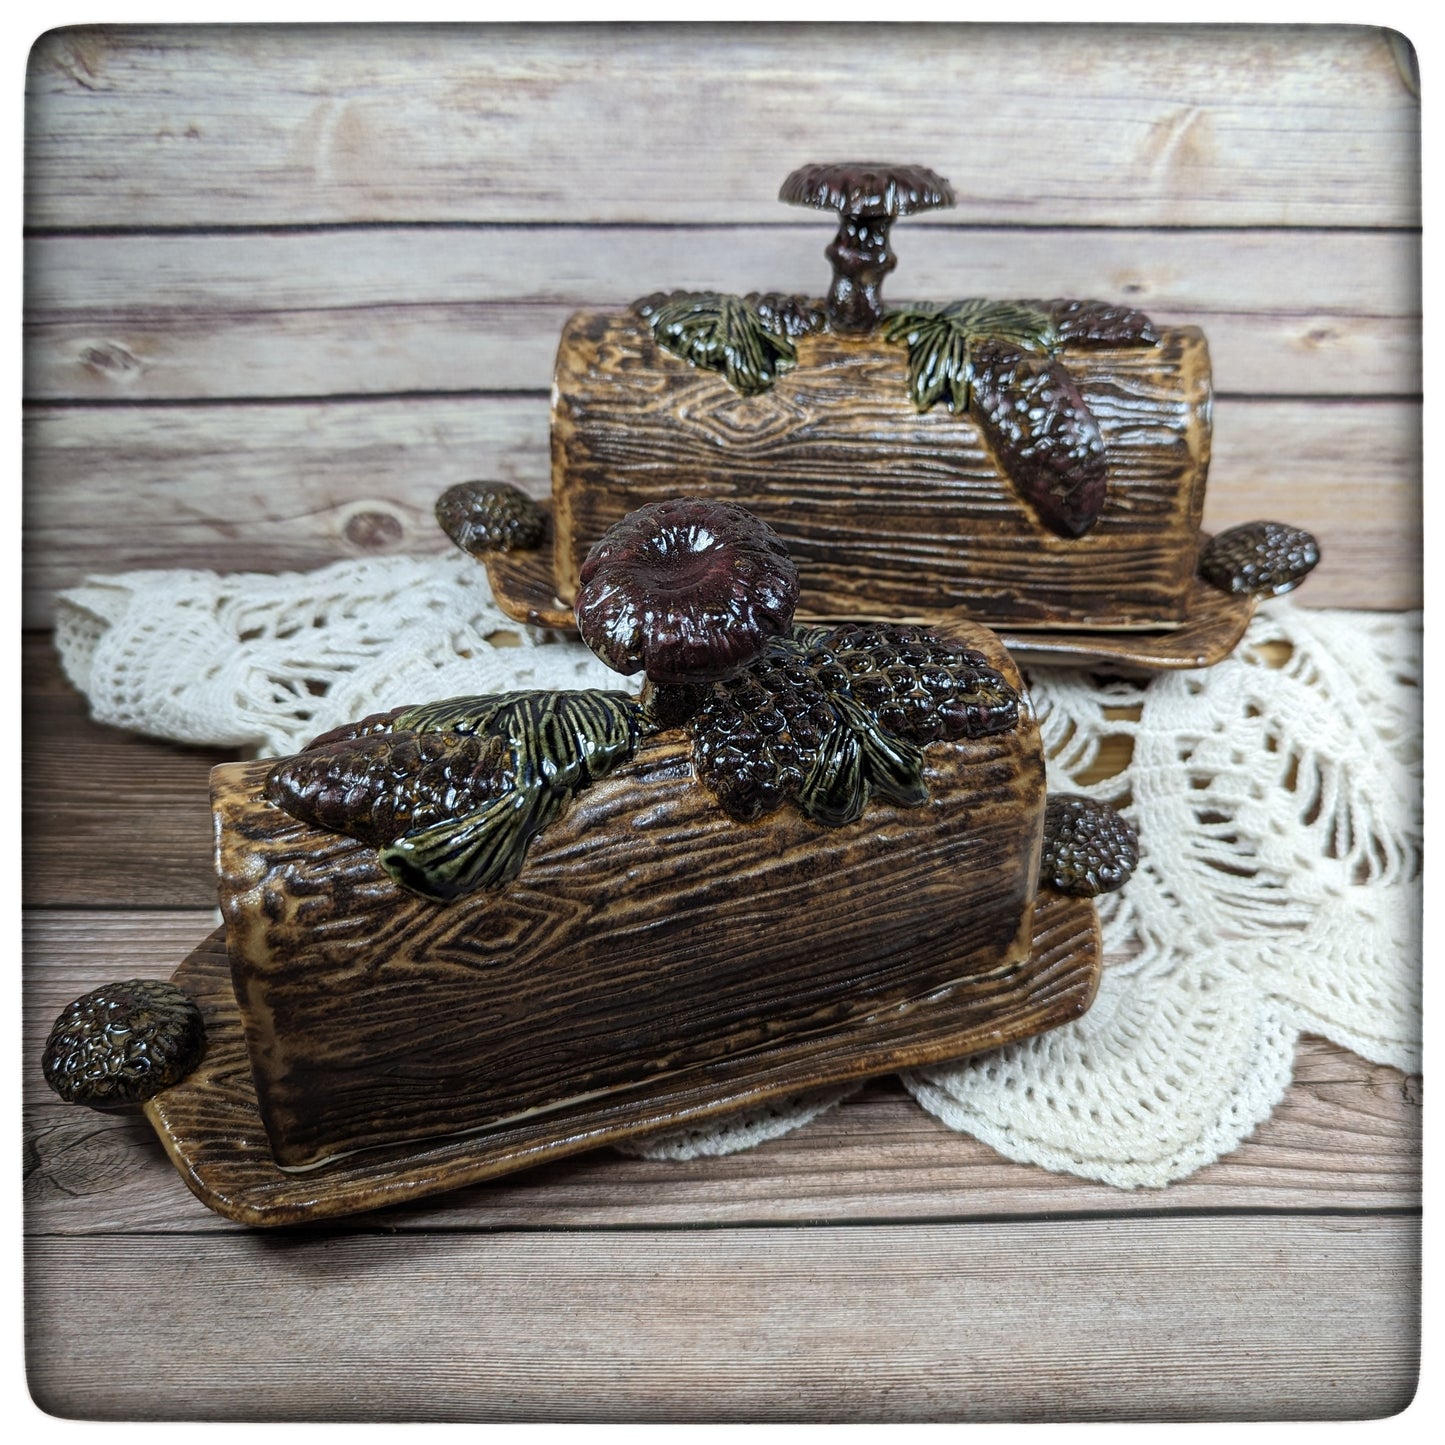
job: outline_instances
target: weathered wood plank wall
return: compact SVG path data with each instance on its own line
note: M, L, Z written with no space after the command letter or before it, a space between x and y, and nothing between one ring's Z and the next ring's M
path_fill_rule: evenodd
M1203 325L1215 357L1216 442L1206 527L1272 514L1318 532L1326 558L1301 599L1314 604L1397 608L1419 603L1420 365L1418 102L1408 61L1386 33L1364 27L698 26L117 27L52 31L33 50L27 84L26 625L47 626L54 592L90 573L163 566L293 570L374 551L445 551L429 512L435 493L462 476L494 475L546 494L548 393L555 340L567 312L673 286L823 289L828 223L775 202L782 175L797 163L864 154L929 164L956 184L959 208L899 227L893 295L1085 293L1135 303L1163 322Z

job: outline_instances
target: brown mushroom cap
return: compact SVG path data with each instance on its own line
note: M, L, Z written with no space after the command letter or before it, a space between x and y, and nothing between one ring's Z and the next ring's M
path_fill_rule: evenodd
M580 571L574 614L583 640L608 666L625 675L643 671L654 684L689 684L724 679L757 655L768 639L790 628L799 590L797 568L773 530L742 506L727 502L685 498L645 505L624 518L593 546Z
M780 189L779 199L787 203L834 210L846 215L899 217L956 204L956 196L949 182L926 167L851 162L847 163L813 163L791 172Z

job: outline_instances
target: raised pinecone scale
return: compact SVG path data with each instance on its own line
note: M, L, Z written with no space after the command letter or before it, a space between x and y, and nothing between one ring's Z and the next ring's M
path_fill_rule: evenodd
M377 847L382 867L402 886L439 901L508 881L520 870L532 838L559 815L577 792L633 754L641 718L636 704L624 694L597 691L505 693L460 697L374 715L321 735L295 756L279 761L269 772L264 790L269 801L301 820Z
M729 814L741 821L755 821L791 800L816 821L834 826L855 820L875 793L907 806L925 799L921 748L934 741L979 737L1013 728L1019 715L1019 695L981 656L922 627L881 623L795 628L792 635L772 639L757 658L733 678L713 685L692 720L695 768Z
M105 1111L139 1104L181 1080L195 1068L205 1052L205 1026L199 1007L185 991L164 980L132 979L99 987L69 1004L54 1022L42 1056L42 1070L48 1084L63 1100Z

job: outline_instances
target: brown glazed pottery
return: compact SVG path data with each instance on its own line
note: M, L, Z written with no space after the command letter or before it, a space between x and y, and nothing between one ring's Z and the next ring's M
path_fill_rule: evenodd
M1209 665L1238 644L1257 598L1297 584L1319 557L1312 537L1276 523L1249 523L1237 543L1203 557L1200 531L1212 435L1212 374L1205 336L1195 327L1157 327L1143 312L1090 299L884 301L883 280L897 265L889 241L895 219L955 203L949 182L923 167L852 163L802 166L783 182L781 200L837 213L839 230L826 252L834 273L827 297L675 291L644 296L627 308L575 312L561 332L552 388L550 527L535 551L458 544L485 558L496 599L513 618L567 626L589 548L626 513L679 492L743 504L777 530L805 577L797 616L813 622L876 617L942 623L965 618L995 629L1025 662L1100 660L1140 669ZM1283 566L1265 527L1295 533Z
M367 1210L788 1095L988 1049L1076 1019L1092 1001L1101 962L1093 895L1121 885L1139 859L1132 827L1110 808L1047 796L1040 733L1018 667L996 635L975 623L799 623L800 571L772 529L736 503L681 496L639 508L601 538L581 567L575 622L591 647L619 673L643 673L642 691L508 692L397 707L326 732L291 757L222 765L211 774L221 928L183 963L168 989L135 981L88 996L56 1022L46 1076L107 1078L155 1053L155 1007L179 1002L205 1022L182 1067L131 1088L191 1188L212 1208L251 1225L287 1224ZM524 512L504 496L463 514L512 531Z

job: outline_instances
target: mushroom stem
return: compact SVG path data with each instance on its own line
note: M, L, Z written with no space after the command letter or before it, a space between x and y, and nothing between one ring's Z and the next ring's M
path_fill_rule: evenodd
M890 228L895 218L956 203L950 183L926 167L847 162L810 164L791 172L778 193L782 201L836 212L841 219L836 237L825 253L833 265L833 281L826 309L828 322L834 331L857 334L875 329L883 319L880 284L897 263L888 246Z
M897 258L889 249L889 236L893 217L844 212L836 236L824 252L833 266L833 278L827 301L827 315L830 326L837 332L862 333L876 328L882 322L883 310L880 293L883 280L897 266Z

